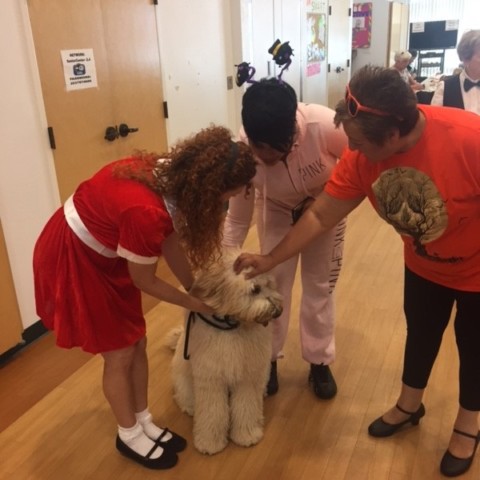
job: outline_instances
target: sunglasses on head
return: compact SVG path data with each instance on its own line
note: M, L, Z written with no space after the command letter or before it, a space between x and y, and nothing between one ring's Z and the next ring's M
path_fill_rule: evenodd
M356 117L359 111L361 111L379 116L396 116L392 114L381 110L380 110L364 106L353 96L351 92L348 83L346 89L345 100L347 108L348 114L352 117Z

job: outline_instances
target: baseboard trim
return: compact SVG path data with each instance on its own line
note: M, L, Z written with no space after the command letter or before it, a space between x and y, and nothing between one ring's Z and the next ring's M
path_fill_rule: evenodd
M1 364L10 358L16 353L22 349L48 332L48 330L43 324L40 319L33 324L25 329L22 334L22 341L18 344L0 355L0 364Z

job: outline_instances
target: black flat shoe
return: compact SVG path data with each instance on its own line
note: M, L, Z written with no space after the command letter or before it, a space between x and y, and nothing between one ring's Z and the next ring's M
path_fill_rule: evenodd
M453 431L458 434L475 440L474 450L471 456L467 458L460 458L455 456L450 453L448 449L445 453L441 461L440 468L441 473L446 476L451 477L459 476L468 471L473 461L474 456L477 448L480 441L480 432L475 436L459 430L455 429Z
M337 386L335 380L331 371L328 365L320 364L311 364L310 368L309 381L312 385L314 393L318 398L325 399L331 399L336 395L337 391Z
M151 450L144 456L140 455L123 442L117 434L116 443L116 448L121 454L150 469L169 469L176 465L178 458L176 454L171 450L167 449L163 449L158 443L155 443ZM160 457L151 459L151 455L159 448L162 448L163 452Z
M278 380L277 375L277 362L272 360L271 365L270 374L268 382L266 388L266 392L268 396L271 396L277 393L279 388Z
M387 437L392 435L398 431L402 427L410 423L414 426L418 425L420 420L425 414L425 408L422 402L419 408L416 412L409 412L403 409L397 404L396 408L403 413L410 416L405 421L395 424L390 424L384 421L382 417L380 417L370 424L368 431L371 436L378 437Z
M177 453L186 449L187 443L186 439L175 433L167 428L163 428L163 433L154 441L157 443L163 448L169 449ZM173 437L168 440L164 440L164 438L169 432Z

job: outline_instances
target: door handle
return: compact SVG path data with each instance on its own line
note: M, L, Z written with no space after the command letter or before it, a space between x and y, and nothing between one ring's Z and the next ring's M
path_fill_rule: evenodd
M108 126L105 131L105 134L104 139L111 142L118 138L119 134L117 127L109 126Z
M338 73L340 73L345 70L341 67L339 66L337 66L335 70L337 74Z
M123 123L121 124L120 124L118 129L118 133L121 137L125 137L129 135L129 133L133 133L138 131L140 129L136 128L129 128L127 124Z

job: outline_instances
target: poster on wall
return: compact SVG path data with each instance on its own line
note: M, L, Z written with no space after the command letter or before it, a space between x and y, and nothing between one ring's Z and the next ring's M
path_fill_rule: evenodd
M306 76L308 77L319 74L321 70L321 62L325 61L326 37L327 6L325 1L317 0L306 0L306 38L307 44L306 49L307 55Z
M371 41L372 6L372 3L353 3L353 16L352 47L353 49L362 48L369 48Z
M64 73L65 82L67 91L77 90L97 87L97 80L95 63L93 53L93 49L80 49L76 50L61 50L61 55Z

